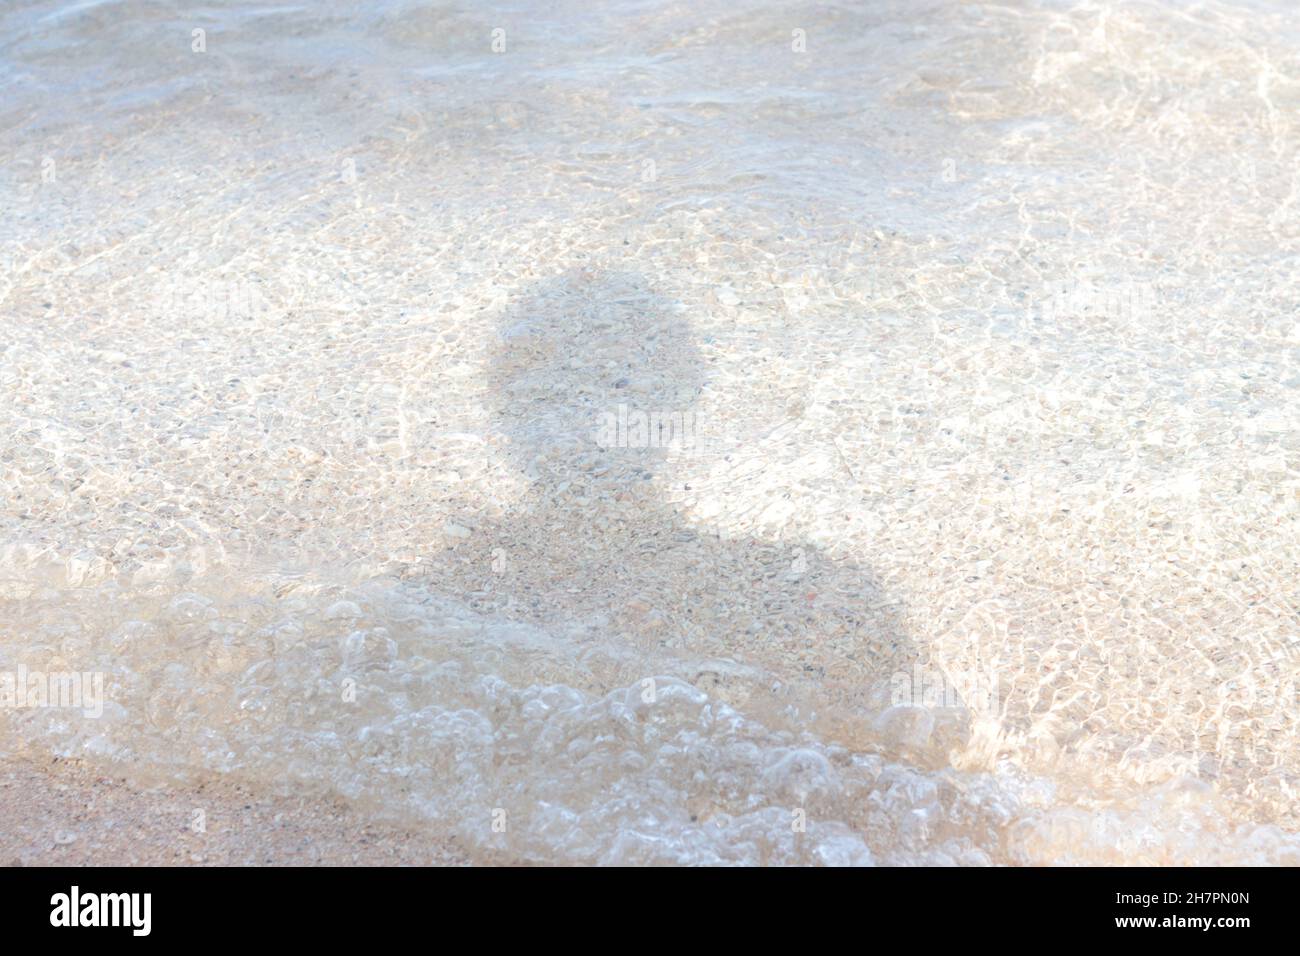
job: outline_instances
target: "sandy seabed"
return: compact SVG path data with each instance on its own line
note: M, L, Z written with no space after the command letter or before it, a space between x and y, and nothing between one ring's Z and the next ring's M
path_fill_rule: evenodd
M1300 272L1300 23L1285 2L764 3L535 3L213 4L202 12L111 1L7 5L0 25L0 674L77 674L104 687L98 715L29 695L0 707L0 858L19 862L963 864L1300 863L1300 622L1295 585L1300 557Z

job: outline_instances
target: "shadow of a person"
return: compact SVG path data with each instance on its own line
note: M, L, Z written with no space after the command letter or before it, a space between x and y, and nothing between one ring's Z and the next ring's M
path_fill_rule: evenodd
M439 563L439 587L496 594L495 609L549 629L585 628L594 641L614 641L630 655L623 682L666 671L665 662L708 693L766 715L796 712L799 726L853 747L921 752L934 727L922 708L903 708L901 718L883 726L879 717L899 702L898 677L912 678L916 657L896 610L868 571L851 562L831 560L810 543L780 543L753 537L730 539L686 519L663 495L677 456L704 453L710 422L697 421L696 401L707 375L682 308L654 290L636 273L572 271L538 283L515 298L503 313L484 384L509 462L528 482L528 491L456 546L454 560Z

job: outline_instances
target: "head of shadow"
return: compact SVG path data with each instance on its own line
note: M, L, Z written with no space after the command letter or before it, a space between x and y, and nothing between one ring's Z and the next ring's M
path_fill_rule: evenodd
M698 451L703 439L694 403L702 385L700 359L681 306L655 291L636 273L571 271L538 283L518 298L503 313L498 344L489 362L487 384L498 430L506 439L506 454L512 465L532 480L601 483L651 478L667 456Z

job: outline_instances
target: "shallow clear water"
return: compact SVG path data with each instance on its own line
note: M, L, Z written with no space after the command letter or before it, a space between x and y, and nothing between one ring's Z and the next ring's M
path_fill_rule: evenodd
M480 861L710 863L1299 863L1297 411L1300 23L1285 3L590 3L9 4L0 13L0 621L0 671L103 673L107 703L97 719L70 708L0 707L0 749L83 756L140 781L189 781L219 772L292 793L343 793L367 813L458 834ZM635 430L639 412L677 423L662 444Z

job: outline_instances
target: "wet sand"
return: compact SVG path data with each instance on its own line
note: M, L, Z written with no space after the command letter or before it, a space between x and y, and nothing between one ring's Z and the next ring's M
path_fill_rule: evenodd
M248 866L265 865L322 866L467 865L468 857L453 839L441 838L427 830L410 830L373 823L342 802L269 796L224 779L193 788L167 787L145 789L92 769L79 761L8 759L0 767L0 866ZM193 828L195 809L206 812L205 833Z

